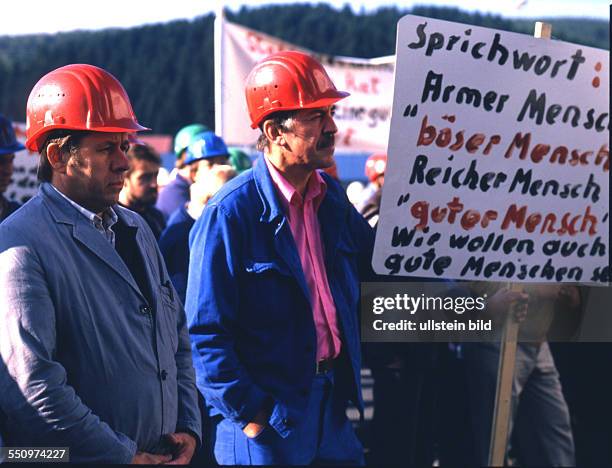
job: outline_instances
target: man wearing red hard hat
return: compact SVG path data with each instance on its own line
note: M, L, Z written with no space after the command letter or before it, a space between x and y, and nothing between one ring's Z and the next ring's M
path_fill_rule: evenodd
M95 66L79 64L60 67L41 78L31 92L27 105L26 147L40 153L39 178L43 182L37 195L0 226L0 353L4 368L0 375L0 408L4 422L1 429L6 446L69 447L69 461L84 463L189 463L201 431L190 349L183 309L171 284L153 234L140 216L116 204L127 168L128 133L147 129L138 123L124 88L111 74Z
M321 170L332 166L336 131L332 105L349 94L337 90L321 64L307 54L286 50L265 58L254 67L246 80L246 99L253 128L261 129L258 146L264 152L253 169L228 182L210 201L192 229L190 239L191 255L186 305L198 386L205 398L213 424L215 457L220 464L308 465L312 463L363 464L363 452L345 412L349 400L363 410L360 383L361 365L358 308L360 279L369 274L374 233L349 202L339 184Z

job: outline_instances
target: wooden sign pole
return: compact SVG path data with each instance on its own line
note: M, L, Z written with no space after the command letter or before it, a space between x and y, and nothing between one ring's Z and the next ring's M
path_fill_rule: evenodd
M518 329L519 325L514 318L513 314L509 313L505 325L500 348L495 404L492 425L489 454L489 466L503 466L507 449L507 444L511 411L512 387L516 358Z
M512 387L516 362L517 341L519 325L516 321L513 314L509 312L504 329L500 349L496 393L489 452L489 466L503 466L505 461L509 432L509 426L512 408ZM550 39L552 27L549 23L535 22L534 38ZM520 284L511 284L510 287L514 290L521 290Z

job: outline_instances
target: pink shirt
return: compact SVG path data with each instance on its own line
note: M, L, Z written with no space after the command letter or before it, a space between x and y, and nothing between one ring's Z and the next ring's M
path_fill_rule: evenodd
M326 183L317 171L313 173L308 182L304 199L269 161L265 158L271 177L280 195L280 199L285 211L297 248L310 296L317 338L317 349L316 356L317 362L324 359L337 357L340 352L341 346L340 334L337 321L335 304L330 290L324 262L325 254L323 247L317 212L326 192Z

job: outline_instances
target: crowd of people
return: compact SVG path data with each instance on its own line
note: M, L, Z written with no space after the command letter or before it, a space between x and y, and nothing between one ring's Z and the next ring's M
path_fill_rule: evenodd
M336 88L321 64L305 53L285 50L265 58L252 69L244 88L251 126L260 131L255 162L202 124L189 124L174 136L175 168L161 191L157 183L162 158L135 133L148 129L138 122L122 84L108 72L92 65L66 65L40 78L28 98L25 146L17 141L10 120L0 117L0 195L10 184L14 154L26 147L39 155L39 192L22 207L0 196L0 436L4 447L69 447L72 462L93 463L264 465L362 464L414 466L487 464L500 348L498 343L404 343L361 345L359 317L360 281L389 281L372 272L371 261L387 159L383 153L370 156L364 171L370 183L354 207L335 175L334 105L349 94ZM512 311L526 338L518 347L512 398L512 457L526 465L575 466L576 458L572 421L582 431L606 431L585 407L573 414L548 342L548 331L558 316L577 316L586 304L587 292L573 285L532 286L520 292L493 283L458 283L455 288L473 295L488 293L488 314L500 320ZM364 414L361 371L367 365L374 379L374 417L367 437L368 457L346 412L350 404ZM558 352L571 377L569 344ZM580 441L590 451L605 455L606 448ZM537 320L528 312L538 309Z

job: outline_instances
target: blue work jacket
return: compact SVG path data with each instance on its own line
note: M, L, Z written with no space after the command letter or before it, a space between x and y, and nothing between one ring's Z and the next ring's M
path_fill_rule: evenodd
M266 405L271 405L270 425L285 438L303 417L316 367L316 334L310 297L296 245L278 195L262 155L254 168L227 183L209 203L190 233L190 261L186 306L197 384L208 404L211 416L219 414L243 427ZM363 407L360 384L361 365L359 323L360 278L366 280L371 271L371 258L374 238L372 229L349 202L341 186L326 174L322 174L327 184L327 193L318 210L328 281L335 304L347 366L341 392L359 408Z
M142 287L117 250L94 226L91 222L46 182L31 200L0 224L0 414L0 426L8 446L70 447L70 462L88 465L103 463L129 463L137 451L160 452L166 449L163 435L188 430L200 438L201 424L184 311L172 286L152 232L140 216L118 205L112 206L120 221L113 228L117 234L119 225L131 236L142 261Z

